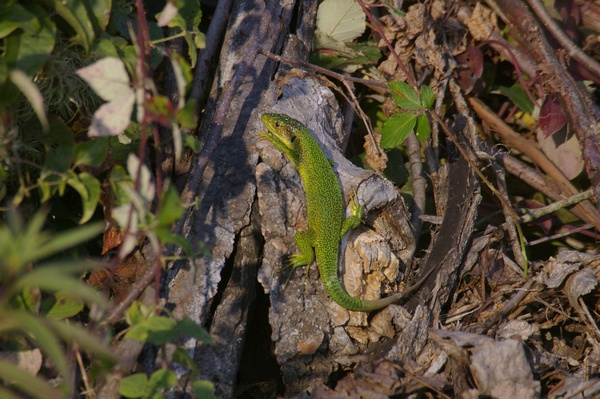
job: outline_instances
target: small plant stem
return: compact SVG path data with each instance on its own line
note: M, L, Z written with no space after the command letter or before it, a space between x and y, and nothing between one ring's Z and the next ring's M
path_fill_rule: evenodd
M539 218L555 212L559 210L576 204L582 201L592 198L594 194L592 189L574 195L559 201L555 202L544 207L533 209L528 209L525 214L520 217L520 221L523 223L527 223Z

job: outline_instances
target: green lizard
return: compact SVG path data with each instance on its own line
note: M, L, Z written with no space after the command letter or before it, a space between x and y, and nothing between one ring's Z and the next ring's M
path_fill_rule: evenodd
M294 269L301 266L308 266L316 259L321 279L328 294L336 303L349 310L356 311L371 311L379 309L397 301L417 288L428 277L430 271L414 285L399 293L377 300L364 300L350 296L340 283L338 272L338 254L340 241L348 232L360 224L363 213L363 207L359 205L355 198L350 203L351 216L344 219L344 202L337 178L331 164L308 129L300 122L286 115L266 113L260 117L267 130L260 133L259 137L268 140L288 157L299 173L304 184L309 230L297 232L295 240L300 253L291 256L290 264Z

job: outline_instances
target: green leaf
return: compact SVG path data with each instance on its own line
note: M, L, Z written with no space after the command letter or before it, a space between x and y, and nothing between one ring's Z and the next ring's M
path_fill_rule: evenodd
M185 147L190 148L194 153L198 154L200 151L201 147L200 142L195 136L182 132L183 143Z
M82 46L86 52L89 52L91 45L95 37L94 27L93 23L97 21L91 21L86 9L88 5L86 1L78 0L54 0L54 7L56 11L70 26L75 32L75 36L71 37L71 42Z
M127 323L131 326L133 326L141 323L145 320L145 316L141 313L140 304L135 300L129 307L125 313L125 318Z
M37 17L33 14L27 11L25 7L15 3L6 2L0 6L0 38L5 38L17 29L19 28L23 29L26 34L31 35L35 35L40 28L40 24L37 20Z
M55 293L53 300L47 299L44 302L40 311L45 312L47 317L57 320L63 320L74 316L80 313L84 307L84 302L63 291L60 291Z
M95 167L99 167L106 159L109 147L109 138L98 138L86 141L75 144L75 157L74 166L79 166L83 165Z
M220 399L213 393L214 389L214 384L209 381L203 380L199 381L194 381L192 385L196 398L201 399Z
M206 344L212 344L213 340L212 338L205 328L195 323L194 321L187 317L177 322L177 330L182 334L187 337L194 338Z
M177 377L173 371L164 369L161 369L156 371L152 374L150 378L147 386L150 393L156 393L172 387L177 384Z
M127 398L138 398L143 397L146 391L148 380L146 375L142 373L136 373L123 378L121 381L119 388L119 394Z
M423 108L419 96L408 83L400 81L396 81L389 84L389 89L392 94L392 97L397 106L403 109L410 110L419 110Z
M130 331L127 332L124 337L126 339L131 339L143 342L147 341L159 345L169 342L177 337L176 326L176 321L167 317L161 316L155 316L145 320L138 324L133 326Z
M196 364L186 350L179 346L177 346L174 351L172 355L172 361L179 364L184 367L192 371L193 376L198 373L198 370Z
M73 133L64 123L56 118L50 118L50 129L49 134L38 135L44 143L46 148L46 156L40 180L51 182L64 179L60 176L71 169L74 151Z
M183 236L172 232L172 227L156 227L154 230L155 234L162 244L173 244L177 246L182 249L187 256L195 256L190 241Z
M385 121L382 132L381 147L384 149L394 148L399 145L402 144L415 127L417 118L414 114L408 113L402 113L393 115Z
M0 360L0 378L16 387L33 398L46 399L66 399L66 397L56 390L52 388L42 380L28 372L15 367L13 363L4 360Z
M365 15L360 6L355 0L324 0L319 6L317 13L317 18L316 22L317 30L326 34L338 41L345 42L350 42L362 35L366 29Z
M422 106L427 109L431 109L433 107L435 99L435 94L432 89L428 86L423 84L420 88L420 95Z
M35 32L27 31L15 31L6 38L4 51L4 55L10 68L18 69L23 71L32 79L40 70L50 55L54 47L56 34L56 27L46 12L40 7L33 5L28 5L28 12L35 15L39 28Z
M162 226L172 227L173 222L174 223L183 215L184 209L180 201L179 195L174 185L170 185L163 194L159 206L159 225Z
M196 101L193 99L186 103L182 109L178 111L177 116L177 121L181 126L182 128L192 130L196 128L198 120L196 113Z
M82 201L83 210L83 214L79 224L82 224L90 220L94 213L99 202L101 191L101 184L99 180L91 174L85 172L81 172L78 176L80 182L85 188L87 195L81 195Z
M425 141L429 138L431 133L431 129L429 121L426 114L422 114L417 117L416 132L417 139L421 142Z
M492 93L500 94L505 96L509 98L521 111L531 114L534 109L534 105L528 97L526 92L520 84L515 84L510 87L501 86L496 90L492 91Z

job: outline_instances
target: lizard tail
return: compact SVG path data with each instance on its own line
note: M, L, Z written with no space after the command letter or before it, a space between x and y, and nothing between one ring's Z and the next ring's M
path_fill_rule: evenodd
M336 303L345 308L352 311L361 311L365 312L377 310L385 307L400 300L403 296L403 293L397 293L385 298L374 300L365 300L353 297L348 294L339 282L327 282L324 286L328 294Z

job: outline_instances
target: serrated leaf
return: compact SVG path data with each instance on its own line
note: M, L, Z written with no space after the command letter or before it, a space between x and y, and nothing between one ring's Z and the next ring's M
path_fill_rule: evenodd
M422 114L417 117L417 122L415 131L418 141L422 142L428 139L431 133L431 129L429 121L426 114Z
M409 110L419 110L423 108L419 96L408 83L400 81L396 81L389 84L389 89L392 95L392 97L397 106L402 109Z
M132 91L130 84L130 79L123 62L119 58L113 57L105 57L91 65L77 70L76 72L104 101L111 101L120 99L129 95Z
M402 144L415 127L417 119L417 116L411 113L402 113L393 115L385 121L382 132L381 147L384 149L394 148L399 145Z
M431 109L433 107L435 99L435 94L432 89L428 86L423 84L420 88L420 98L422 106L427 109Z
M363 34L366 28L365 16L359 4L354 0L325 0L320 5L317 11L317 20L316 22L317 30L322 32L341 42L349 42L357 38Z

